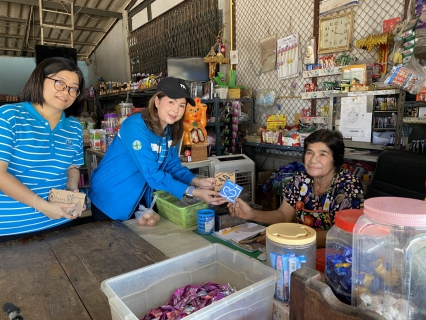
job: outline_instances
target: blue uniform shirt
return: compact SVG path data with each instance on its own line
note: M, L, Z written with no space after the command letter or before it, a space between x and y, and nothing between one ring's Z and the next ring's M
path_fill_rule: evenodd
M80 166L84 164L83 153L82 127L76 119L71 117L66 118L64 113L56 127L52 130L48 122L36 111L30 102L21 102L0 107L0 161L8 162L8 172L43 199L47 200L50 188L65 189L67 180L67 170L71 165ZM53 227L70 221L64 218L53 220L33 208L11 198L0 191L0 236L34 232Z
M162 138L149 130L140 114L134 114L121 123L120 129L99 165L91 174L89 197L96 207L111 218L117 220L125 220L129 218L139 204L140 200L144 197L146 206L150 206L151 202L152 190L162 190L172 194L179 199L183 196L188 186L195 176L188 168L182 166L179 156L178 146L171 146L172 140L169 134L167 144L168 148L164 162L159 164L159 157L165 154L161 150Z

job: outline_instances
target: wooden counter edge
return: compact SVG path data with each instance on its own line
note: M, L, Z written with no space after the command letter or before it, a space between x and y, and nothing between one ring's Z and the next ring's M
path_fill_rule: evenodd
M328 285L321 281L321 275L318 271L308 268L301 268L291 274L291 280L290 319L293 320L335 319L344 320L354 320L358 319L369 320L385 320L385 318L371 310L367 310L348 305L338 300Z

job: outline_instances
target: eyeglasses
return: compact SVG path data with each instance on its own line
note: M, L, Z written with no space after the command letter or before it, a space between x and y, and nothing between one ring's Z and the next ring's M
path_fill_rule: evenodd
M46 77L46 78L54 81L54 86L57 91L65 91L68 87L68 92L71 97L76 98L80 93L80 91L78 87L71 87L61 80L54 79L49 77Z

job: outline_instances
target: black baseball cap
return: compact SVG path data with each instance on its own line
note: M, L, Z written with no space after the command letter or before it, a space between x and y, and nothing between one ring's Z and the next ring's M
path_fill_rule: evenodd
M191 98L190 91L185 81L179 78L167 77L160 80L157 86L156 91L157 92L161 91L165 93L167 97L174 99L186 98L187 101L190 105L195 106L195 101Z

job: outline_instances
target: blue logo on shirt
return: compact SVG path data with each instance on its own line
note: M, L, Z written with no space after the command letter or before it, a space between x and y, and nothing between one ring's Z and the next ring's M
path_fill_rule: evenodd
M70 148L71 148L73 144L71 140L69 139L67 139L66 142L66 146Z

